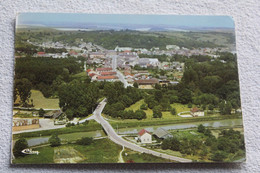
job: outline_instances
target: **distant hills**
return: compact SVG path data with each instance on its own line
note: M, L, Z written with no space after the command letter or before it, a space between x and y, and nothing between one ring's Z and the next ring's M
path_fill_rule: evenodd
M211 27L192 27L182 26L162 25L152 25L132 24L103 24L87 23L89 24L83 23L69 23L71 24L65 23L51 23L45 24L29 23L31 24L21 25L16 26L19 28L36 28L40 27L53 28L61 30L81 30L85 31L92 30L126 30L147 31L155 32L158 31L179 31L183 32L196 31L198 32L203 31L203 32L208 31L225 32L229 32L234 30L233 28L229 28Z

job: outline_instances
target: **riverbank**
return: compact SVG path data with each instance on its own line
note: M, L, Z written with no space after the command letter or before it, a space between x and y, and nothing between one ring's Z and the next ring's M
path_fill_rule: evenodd
M210 117L212 116L201 117L183 118L172 120L166 120L162 119L147 121L142 121L135 120L131 121L127 120L114 121L110 121L111 126L115 129L133 128L140 129L138 128L143 128L149 126L154 126L154 127L166 125L176 124L187 123L187 124L197 122L199 123L211 121L225 120L232 119L240 119L242 122L241 115L222 115L224 116L220 116ZM101 125L94 121L89 121L89 123L88 124L84 124L76 125L71 127L59 128L61 129L46 130L33 132L29 132L18 134L13 135L13 139L23 138L38 137L45 136L49 136L55 133L59 135L80 132L89 132L103 129Z

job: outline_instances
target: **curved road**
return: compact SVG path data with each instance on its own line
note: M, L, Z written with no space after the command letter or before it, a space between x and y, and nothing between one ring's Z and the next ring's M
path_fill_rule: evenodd
M171 160L179 162L192 162L192 160L182 158L169 155L158 152L141 147L133 143L129 142L125 140L117 134L111 125L101 116L101 112L102 112L106 104L105 98L97 107L93 114L95 120L102 125L108 136L110 140L124 147L126 147L139 152L144 153L151 154L155 156L160 157Z

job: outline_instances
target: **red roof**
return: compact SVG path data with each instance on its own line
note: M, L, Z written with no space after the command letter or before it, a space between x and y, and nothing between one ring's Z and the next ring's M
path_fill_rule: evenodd
M140 84L143 85L150 85L154 84L159 83L158 79L152 78L154 79L142 79L134 81L137 82L140 86Z
M141 136L146 133L150 134L150 132L146 131L148 130L143 129L139 131L138 135Z
M72 50L68 53L70 54L75 55L79 54L78 53Z
M114 75L117 73L113 71L110 72L103 72L99 73L101 74L101 76Z
M89 73L91 70L92 69L87 69L89 70L85 71Z
M92 77L97 74L94 73L90 73L89 76Z
M97 68L96 71L112 71L112 68Z
M45 54L45 52L39 52L36 54L41 55Z
M192 113L196 112L201 111L196 107L195 107L191 109L191 112L194 112Z
M115 76L98 76L97 79L117 79L117 77Z

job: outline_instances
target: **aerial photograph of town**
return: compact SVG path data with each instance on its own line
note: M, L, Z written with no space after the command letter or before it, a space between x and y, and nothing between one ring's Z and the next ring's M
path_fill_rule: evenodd
M16 20L15 39L12 139L11 164L37 164L140 163L239 162L245 162L245 149L244 138L235 37L235 27L232 18L227 16L147 15L49 13L19 13Z

